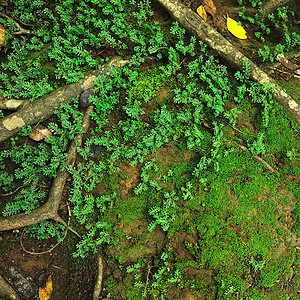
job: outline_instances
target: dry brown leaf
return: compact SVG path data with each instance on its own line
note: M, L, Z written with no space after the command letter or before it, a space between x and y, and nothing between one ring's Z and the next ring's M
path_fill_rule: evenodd
M197 12L202 18L206 23L207 20L207 15L205 10L203 6L204 5L200 5L197 9Z
M5 29L0 23L0 47L3 46L4 42L5 34Z
M215 15L216 11L217 10L215 5L213 1L214 0L203 0L203 6L206 12L212 15L213 16Z
M40 300L48 300L51 296L53 289L53 285L51 275L50 275L47 280L46 283L45 287L43 288L40 287L39 290L39 296Z
M32 131L29 135L30 138L36 141L37 141L45 140L47 143L47 139L50 137L52 137L52 133L46 128L43 126L39 124L32 130Z

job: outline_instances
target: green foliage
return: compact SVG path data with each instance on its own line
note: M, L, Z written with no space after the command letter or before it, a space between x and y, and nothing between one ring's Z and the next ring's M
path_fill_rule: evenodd
M249 148L253 155L265 154L265 147L263 143L263 136L265 135L261 134L260 134L257 141L254 141L251 145L250 143Z
M22 189L20 193L14 198L14 202L12 203L8 203L2 213L4 217L12 215L20 212L24 212L26 214L30 214L31 211L36 208L41 199L43 199L45 195L45 192L41 191L35 191L35 188L36 187L32 186L28 189Z
M134 286L140 290L140 296L145 297L150 295L155 298L160 297L160 299L166 299L165 296L166 292L170 286L177 286L182 287L182 274L180 270L173 268L170 271L169 264L170 256L167 252L163 252L159 258L155 259L155 263L159 266L152 275L151 278L147 277L146 282L143 278L143 266L139 263L132 265L127 267L126 272L129 273L135 273L134 277L135 281Z
M0 154L0 188L5 192L16 192L3 205L3 217L22 212L28 214L46 200L46 194L40 186L56 177L59 170L67 167L71 177L67 192L72 211L71 224L83 236L77 245L67 245L75 258L82 258L101 247L119 262L126 261L127 273L117 282L105 281L105 288L113 293L115 285L128 285L124 293L115 297L133 299L142 297L166 299L168 292L189 290L200 297L223 299L258 299L267 288L270 293L279 291L295 259L289 245L290 234L286 221L291 217L282 207L293 210L293 230L299 233L299 192L293 183L282 184L286 179L299 176L299 150L298 128L276 103L272 102L269 87L260 85L250 80L250 65L245 62L243 70L234 74L215 58L206 54L206 45L189 36L177 22L173 23L168 34L160 28L158 22L150 22L148 18L152 15L149 1L90 1L72 0L53 2L15 0L14 18L28 24L36 25L34 36L12 41L7 61L3 63L0 75L1 92L7 97L36 99L68 83L76 82L92 69L100 67L104 60L95 54L111 47L125 58L130 57L130 64L122 68L113 68L109 75L98 76L95 83L94 111L91 116L90 135L82 147L77 149L78 158L74 167L64 166L69 143L81 132L83 114L78 107L78 99L72 99L72 103L61 107L47 124L53 135L47 144L30 141L24 138L31 131L31 127L22 129L21 137L11 139ZM25 229L39 239L56 238L61 241L65 228L50 221ZM294 48L298 36L290 36L286 28L287 11L281 8L275 17L268 16L273 23L279 18L286 33L284 47L279 45L277 51ZM268 173L252 156L233 146L237 143L247 145L253 155L261 155L282 173L278 177ZM148 235L154 242L161 233L171 246L153 253L141 241ZM192 268L202 274L203 269L212 270L211 282L202 278L189 278L187 274ZM269 33L268 26L258 22L261 29L256 35L261 41ZM101 149L96 162L89 160L95 145ZM5 28L12 32L18 29L6 19ZM269 46L269 53L262 54L269 60L275 55ZM260 9L263 2L252 0L251 5ZM282 241L291 255L279 251ZM258 17L245 17L252 25ZM180 255L194 258L181 260ZM141 253L137 260L132 253ZM151 256L151 264L144 259ZM176 253L176 242L181 252ZM127 234L132 229L132 237Z
M175 191L170 192L172 193L168 193L168 192L164 194L165 199L163 202L163 206L161 207L156 206L150 209L149 211L149 215L153 217L156 220L149 224L148 229L150 232L154 230L158 224L159 225L160 225L164 231L168 231L169 228L172 222L174 221L175 217L174 210L175 206L175 202L179 199L174 195L176 195Z
M25 233L29 233L30 236L34 237L39 240L41 240L48 239L53 237L57 238L57 242L59 242L63 241L63 239L66 228L61 224L54 223L50 221L44 221L39 224L26 227L24 230Z
M110 239L108 230L110 229L110 225L108 223L99 221L92 225L90 224L86 224L86 228L88 231L82 238L76 246L77 249L75 253L74 251L73 257L79 257L79 256L83 258L85 257L87 252L90 252L97 253L99 245L110 242Z
M276 11L270 14L264 19L260 18L259 13L263 12L262 1L247 0L252 6L257 8L258 13L253 16L245 15L245 6L239 13L239 15L242 19L247 21L256 26L257 30L259 30L255 32L255 35L259 44L264 44L263 48L259 48L258 52L258 56L262 59L263 62L274 62L278 54L282 54L290 52L295 50L299 48L300 42L300 37L299 33L293 30L292 26L290 26L290 19L295 13L286 6L277 7ZM266 45L267 40L271 46ZM238 2L242 6L242 0ZM276 36L276 39L272 38Z

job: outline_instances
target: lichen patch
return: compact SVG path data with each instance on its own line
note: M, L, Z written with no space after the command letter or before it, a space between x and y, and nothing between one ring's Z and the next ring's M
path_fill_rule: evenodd
M297 102L293 100L290 100L288 103L289 107L292 109L296 109L298 106Z
M91 76L84 81L82 85L83 90L86 90L93 87L94 86L94 82L96 78L96 76L92 75L94 76Z
M7 108L10 109L15 109L19 107L22 103L20 101L11 99L9 100L7 100L6 105Z
M26 125L22 118L21 118L17 116L14 116L4 120L3 123L4 127L8 130L13 130L17 128L22 127L25 125Z

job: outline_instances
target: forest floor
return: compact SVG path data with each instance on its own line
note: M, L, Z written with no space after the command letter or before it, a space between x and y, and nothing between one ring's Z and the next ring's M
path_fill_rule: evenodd
M147 212L158 200L158 192L149 189L146 194L136 195L135 190L141 182L142 164L131 165L119 160L114 165L115 173L107 174L91 193L95 197L103 195L107 191L116 191L118 196L111 211L106 216L106 221L112 225L111 242L102 248L104 268L102 299L139 299L138 293L148 290L148 299L247 299L241 293L248 293L250 299L299 299L300 266L299 255L300 245L298 236L293 229L297 221L293 214L300 196L299 157L292 162L285 157L282 149L290 146L296 149L300 144L299 128L295 129L285 111L275 103L276 112L269 116L274 127L266 129L265 136L268 146L268 153L262 156L276 170L276 174L271 173L250 154L237 148L223 146L219 160L220 170L216 172L206 172L207 182L190 196L176 201L176 219L168 232L158 228L150 232L148 226L151 220ZM84 258L76 258L72 256L79 238L69 231L65 239L49 253L39 255L26 253L24 249L33 252L43 252L55 245L58 239L38 240L20 229L0 233L0 270L3 278L10 278L9 267L13 266L32 277L37 285L42 287L51 274L54 289L50 299L92 299L97 272L97 254L89 254ZM150 178L155 178L165 190L182 189L189 180L200 154L183 147L180 142L171 141L146 157L146 163L154 160L157 168L150 173ZM227 31L221 8L235 6L237 1L213 0L219 12L214 18L208 14L208 23L217 29L243 53L257 63L290 93L297 102L300 97L300 79L281 64L263 64L257 56L258 42L254 40L256 28L250 25L245 27L249 39L239 41ZM229 125L225 130L225 138L242 138L257 131L260 126L259 108L249 105L236 121L235 127ZM162 104L168 104L173 95L169 84L160 85L155 97L143 107L146 114L159 109ZM149 21L158 21L163 30L168 30L172 23L169 15L154 1L151 5L154 14ZM142 63L139 70L148 81L155 73L155 60ZM69 190L72 184L71 179L66 185L59 213L67 217ZM120 117L117 112L112 112L105 130L111 130L119 125ZM194 10L200 5L200 1L183 0L182 3ZM300 65L300 55L293 53L289 59L292 63ZM34 145L40 142L28 141L28 137L21 137L16 144L28 143ZM213 130L213 123L204 123L203 130L210 134ZM115 54L114 49L108 48L101 55L107 57ZM71 227L84 233L75 221L71 219ZM142 266L143 272L138 266L130 273L127 268L138 263ZM166 274L166 280L155 277L160 271ZM51 185L51 180L47 180L43 188L46 192ZM3 203L11 200L11 195L1 196ZM55 116L41 124L46 125L50 122L57 121ZM9 143L3 142L2 150L8 149ZM86 162L81 158L77 158L76 165ZM229 74L234 74L235 70L228 66ZM223 298L218 298L224 285ZM175 268L181 271L178 280ZM142 280L145 285L134 284ZM158 287L149 285L157 281ZM23 247L19 242L22 235ZM165 298L159 298L162 291ZM230 15L237 19L239 15ZM221 64L227 63L220 59ZM208 55L214 55L213 50Z

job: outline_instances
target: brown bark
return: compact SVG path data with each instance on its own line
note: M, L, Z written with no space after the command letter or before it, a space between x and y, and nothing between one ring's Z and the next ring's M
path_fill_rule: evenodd
M24 106L18 111L0 120L0 143L20 131L22 127L35 124L50 116L59 108L61 104L70 102L71 98L78 98L82 92L94 86L94 80L100 75L109 74L109 70L114 67L120 67L129 62L123 60L119 57L115 57L100 69L92 72L77 82L63 87Z
M79 134L76 139L72 141L68 151L67 156L65 163L66 166L63 170L58 172L57 176L54 180L50 190L49 195L47 202L38 208L34 209L30 214L21 213L4 218L0 218L0 231L10 230L31 225L36 224L48 219L51 219L63 223L66 227L66 224L61 218L58 214L59 205L61 200L64 187L67 179L69 175L69 173L66 167L72 168L75 162L77 146L81 146L82 140L82 136L83 135ZM85 115L83 119L82 127L85 132L89 125L90 119L90 115L93 110L93 105L87 108Z
M262 5L262 13L260 15L262 19L265 19L268 15L269 14L273 13L277 8L285 5L289 3L292 0L270 0L266 2Z
M245 61L249 63L250 67L250 74L251 78L261 84L265 84L270 86L273 97L280 105L286 108L294 120L300 125L300 107L297 102L280 87L277 84L275 80L270 77L237 49L226 39L207 23L203 21L203 19L189 8L181 4L176 0L158 0L159 3L169 12L173 19L177 21L182 26L197 38L201 40L218 53L218 54L232 65L241 70L243 69L243 62Z

